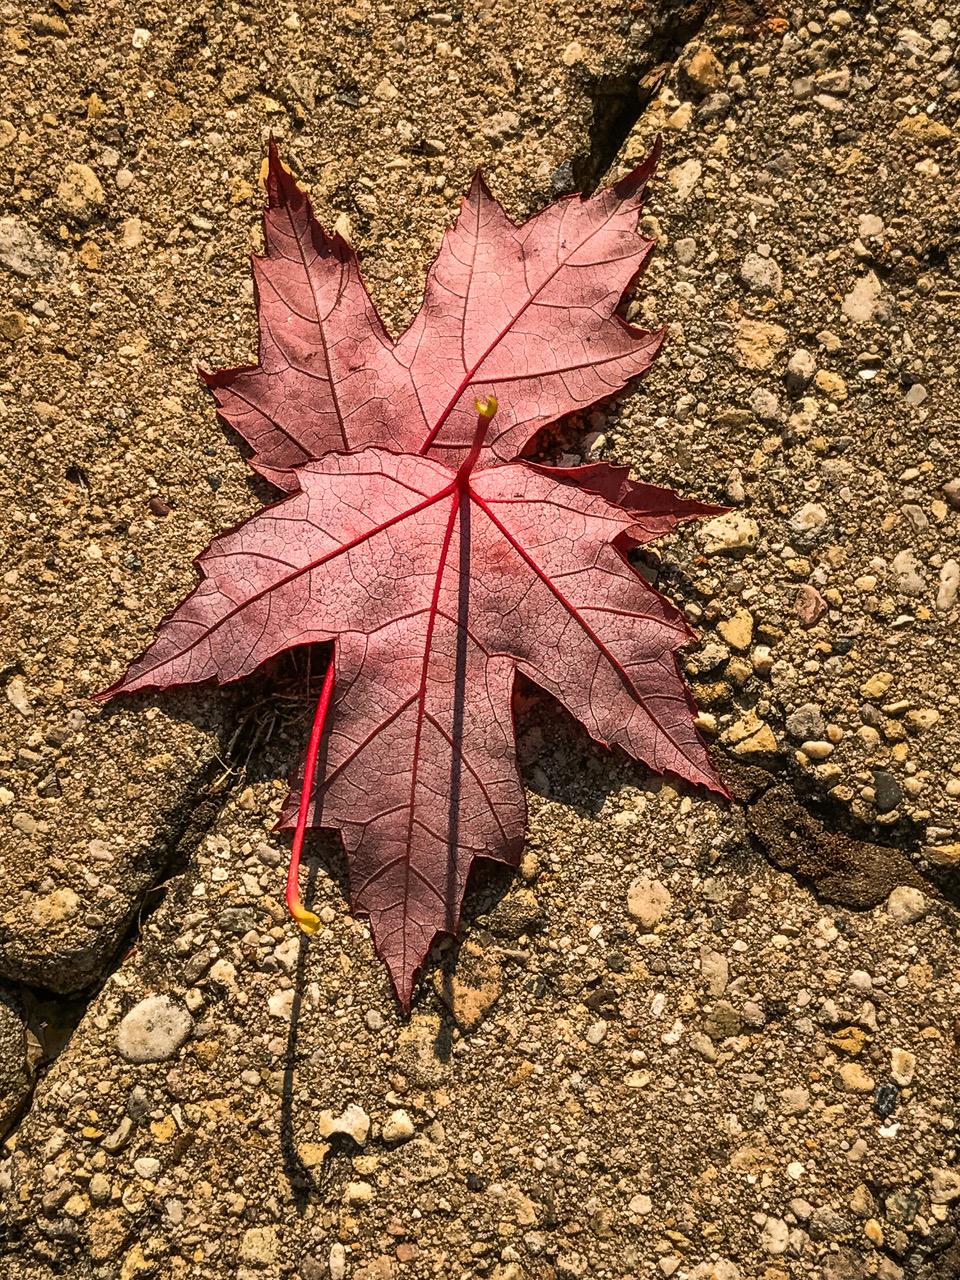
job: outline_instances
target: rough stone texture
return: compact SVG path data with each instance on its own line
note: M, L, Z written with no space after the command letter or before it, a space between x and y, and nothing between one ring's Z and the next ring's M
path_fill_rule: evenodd
M5 1133L27 1095L31 1084L32 1075L27 1049L27 1023L22 1003L13 992L0 989L0 1135Z
M0 1166L4 1264L16 1280L158 1277L565 1280L676 1276L683 1280L942 1280L957 1270L956 927L948 852L960 838L960 698L956 593L939 594L958 541L955 261L957 30L933 5L716 12L614 3L609 8L492 6L437 13L404 5L165 11L93 5L7 19L1 156L11 191L1 222L5 521L2 734L0 972L71 990L101 977L238 725L237 709L210 692L102 709L87 702L143 644L158 616L194 583L189 557L262 498L194 380L192 366L248 359L255 345L246 251L258 243L258 174L269 129L313 192L321 215L360 246L373 292L393 325L410 315L439 237L476 163L517 217L602 171L626 132L620 159L632 163L663 129L665 169L646 221L661 247L630 316L671 327L662 361L642 389L559 430L543 446L549 460L607 457L650 479L736 508L718 527L661 541L644 567L684 604L705 645L690 664L704 732L776 773L742 768L732 809L678 792L594 748L552 708L520 706L532 829L519 881L488 880L469 911L469 942L438 948L409 1022L399 1018L364 925L345 912L340 863L327 857L310 898L325 927L308 946L282 912L282 845L267 837L305 728L296 708L255 707L256 748L217 822L184 843L185 865L44 1076ZM155 996L190 1011L194 1030L170 1061L128 1063L116 1047L124 1015ZM57 195L70 164L89 166L104 196L69 214ZM636 880L664 884L671 904L650 932L627 909ZM755 256L782 273L757 292L740 268Z
M98 710L77 690L65 689L73 660L54 657L74 627L93 642L115 627L114 609L91 610L92 587L80 569L76 578L85 585L73 609L54 605L55 593L16 597L15 615L33 604L36 628L45 628L52 652L38 651L35 666L29 650L9 651L10 665L23 667L30 706L27 716L15 710L8 697L0 706L0 723L10 750L3 786L13 798L0 813L0 860L5 888L0 913L0 974L69 993L89 985L102 975L148 888L152 885L197 804L197 793L215 760L221 709L215 695L205 704L178 694L161 708L145 703ZM4 643L14 640L15 628L4 632ZM80 620L80 609L86 609L90 621Z
M508 1241L535 1276L575 1241L598 1273L625 1278L657 1267L671 1204L686 1205L682 1242L669 1238L689 1275L717 1253L750 1274L763 1274L769 1216L786 1223L788 1264L798 1275L828 1261L835 1237L869 1259L874 1248L846 1207L865 1178L892 1197L876 1212L918 1263L950 1213L950 1160L939 1119L950 1104L952 1003L933 974L956 958L938 910L893 932L881 907L862 914L826 910L788 875L746 857L740 810L697 802L655 782L642 786L589 747L556 734L554 747L536 752L551 799L534 797L529 888L541 902L541 932L510 947L501 996L473 1032L460 1031L428 984L409 1022L399 1017L364 926L347 915L338 883L321 872L312 902L327 924L311 943L293 939L283 920L276 869L263 859L259 813L281 789L272 775L254 785L256 810L231 801L211 839L146 926L138 952L108 982L69 1047L50 1068L2 1175L11 1181L7 1210L27 1275L42 1274L47 1257L81 1277L94 1258L111 1274L141 1253L171 1275L232 1275L237 1264L310 1275L304 1259L341 1243L358 1272L407 1244L419 1251L411 1274L480 1274L478 1260L495 1264ZM160 986L192 1002L197 1030L174 1063L125 1064L115 1041L126 1008ZM636 876L663 876L685 911L662 918L657 934L645 933L627 910L625 888ZM881 1135L868 1080L888 1084L892 1050L916 1057L912 1083L895 1096L897 1138ZM238 974L235 990L203 971L189 989L184 974L212 946ZM364 1146L328 1144L350 1114L372 1122ZM242 936L219 929L227 911L254 911L259 923ZM267 1009L274 992L301 992L280 1025ZM716 959L696 963L706 939L729 973L719 998ZM821 1214L813 1231L793 1205L804 1196ZM109 1180L115 1200L101 1205L96 1173ZM600 778L607 798L599 809L587 807ZM264 764L279 771L289 738ZM480 896L481 920L494 918L493 900ZM43 1172L58 1150L54 1183ZM39 1218L32 1208L56 1191Z
M644 295L630 313L642 321L663 315L663 291L670 295L670 340L640 395L590 422L605 438L600 456L640 466L657 480L734 505L730 515L677 536L672 554L684 561L675 578L693 624L708 633L742 606L753 615L756 641L772 650L770 674L741 675L735 660L698 678L719 734L751 707L777 734L797 706L817 705L834 749L827 760L789 759L810 791L835 803L857 821L899 831L903 841L935 847L955 837L960 821L960 616L951 584L959 524L949 499L960 432L952 306L953 264L931 248L951 241L948 210L956 180L955 132L942 111L959 81L945 26L922 35L923 50L910 52L896 6L882 6L874 21L798 14L748 47L730 28L707 27L700 38L722 62L733 108L724 122L677 119L683 76L663 87L626 143L625 155L639 156L656 128L666 128L667 166L700 164L700 175L681 203L666 183L659 186L648 220L664 251L653 258ZM741 265L753 256L775 260L784 274L782 296L759 296L741 282ZM856 689L878 671L891 672L890 688L877 699L860 700ZM875 294L871 314L847 315L842 300L863 280L858 297ZM824 106L817 81L842 73L848 89ZM893 777L901 790L894 806L873 785L877 767ZM929 108L939 128L918 132L900 125ZM805 389L794 375L799 351L809 353L801 374L816 374ZM758 523L745 542L711 535L749 526ZM661 582L674 573L662 543ZM684 244L686 265L669 253L672 244ZM698 564L688 557L699 546L712 558ZM914 713L936 713L937 719L911 723ZM877 177L896 173L901 180L880 186ZM721 552L742 557L734 572ZM785 376L793 396L780 402ZM772 416L760 393L778 405ZM907 396L919 384L927 398Z

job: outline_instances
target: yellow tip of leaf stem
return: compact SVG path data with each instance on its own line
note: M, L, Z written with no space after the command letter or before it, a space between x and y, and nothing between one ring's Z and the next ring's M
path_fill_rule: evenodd
M497 397L491 394L482 400L478 399L475 402L476 409L479 415L487 420L491 419L496 414L498 407Z
M312 912L305 909L299 903L290 907L292 916L302 931L309 936L318 932L321 927L321 922L318 916Z

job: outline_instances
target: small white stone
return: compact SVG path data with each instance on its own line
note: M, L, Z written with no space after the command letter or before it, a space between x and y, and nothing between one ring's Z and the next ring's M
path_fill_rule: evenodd
M336 1134L350 1137L359 1147L366 1143L370 1128L370 1118L362 1108L355 1104L349 1104L340 1115L334 1116L330 1110L321 1111L317 1121L317 1130L320 1137L326 1139Z
M896 1083L902 1086L910 1085L914 1077L916 1062L915 1056L912 1052L894 1047L891 1051L891 1076Z
M23 678L15 675L6 685L5 692L8 701L21 715L28 717L32 715L33 711Z
M735 554L753 549L758 545L760 535L758 521L735 511L712 519L700 527L699 534L705 554L709 556L722 553Z
M742 1280L742 1273L738 1265L729 1259L723 1258L716 1261L708 1261L700 1264L689 1273L689 1280Z
M271 1016L283 1020L289 1020L292 1010L295 991L291 988L273 993L268 1000L268 1011Z
M929 901L921 891L911 886L901 885L894 889L889 896L886 905L887 912L892 919L900 923L911 924L921 919L929 909Z
M630 915L638 920L645 929L652 930L667 911L672 901L670 892L662 882L641 877L630 886L627 897L627 907Z
M257 1266L265 1267L273 1265L277 1259L279 1244L276 1227L252 1227L245 1231L239 1247L239 1254L241 1261Z
M117 1031L117 1049L126 1060L136 1063L163 1061L171 1057L189 1037L193 1028L193 1020L187 1009L167 995L156 995L144 999L126 1014Z
M747 254L740 268L740 280L753 292L764 295L779 296L782 291L782 271L778 264L771 258L752 252Z
M948 1204L960 1197L960 1168L932 1168L930 1172L931 1176L931 1185L930 1198L933 1204Z
M878 278L872 271L855 282L851 290L844 296L842 307L844 314L856 324L866 323L870 321L881 292L881 288Z
M873 981L871 975L863 969L853 969L848 977L848 985L861 992L870 992L873 988Z
M415 1134L415 1126L409 1114L405 1110L399 1109L392 1112L382 1126L382 1136L384 1141L390 1143L398 1143L406 1141Z
M786 1222L779 1218L773 1217L767 1217L761 1233L761 1243L766 1252L772 1255L781 1255L787 1250L789 1239L789 1230Z
M859 217L858 228L860 238L864 239L872 237L878 237L883 234L884 226L883 220L879 216L872 214L864 214Z
M809 1092L804 1086L793 1086L783 1090L781 1094L784 1112L788 1115L805 1115L810 1109L810 1097Z
M209 978L231 990L236 988L236 967L228 960L220 957L211 967L209 971Z
M793 354L788 362L786 371L785 380L790 390L800 394L812 380L817 370L816 360L812 353L805 348L798 348Z
M521 125L521 118L516 112L509 110L504 110L489 117L481 126L481 130L488 141L498 144L517 133Z
M700 179L702 171L702 163L694 158L672 167L667 174L667 180L674 189L678 200L684 200L693 191Z
M328 1263L330 1280L345 1280L346 1272L346 1252L342 1243L336 1241L330 1248Z
M939 611L946 612L952 609L957 600L960 589L960 563L954 559L949 559L943 565L940 571L936 606Z
M695 259L697 252L697 243L692 237L684 237L677 240L674 244L674 251L677 258L681 265L688 266L692 264Z
M361 1205L370 1202L374 1197L374 1188L370 1183L363 1181L355 1181L348 1184L345 1194L346 1203L353 1205Z
M810 533L819 530L826 522L828 518L828 513L822 505L815 503L807 503L798 510L790 519L788 523L792 532L796 534Z
M700 963L701 975L706 983L708 994L714 997L722 996L729 979L729 964L726 957L708 946L702 946L700 950Z

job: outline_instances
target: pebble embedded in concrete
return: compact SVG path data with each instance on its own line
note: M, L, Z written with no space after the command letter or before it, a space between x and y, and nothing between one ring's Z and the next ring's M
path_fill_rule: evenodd
M145 998L126 1014L117 1029L116 1042L120 1055L132 1063L141 1063L165 1061L173 1056L189 1037L193 1028L193 1019L187 1009L175 999L167 995L156 995Z

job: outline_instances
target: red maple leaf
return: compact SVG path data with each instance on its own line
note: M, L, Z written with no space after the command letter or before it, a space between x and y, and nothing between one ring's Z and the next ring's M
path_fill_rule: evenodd
M296 868L307 826L338 829L349 857L351 905L366 914L403 1006L409 1007L415 976L438 932L456 932L468 874L477 857L515 864L525 831L525 803L515 758L512 698L518 672L560 701L594 738L652 767L726 794L695 729L675 654L692 636L681 614L632 569L627 551L690 518L719 510L629 479L626 470L601 463L569 470L508 461L546 421L612 391L647 365L660 339L630 329L615 314L622 291L650 247L636 233L640 191L653 162L598 198L563 200L516 229L478 180L430 275L424 308L396 346L385 337L344 241L326 236L272 154L266 259L258 265L261 365L212 377L221 411L254 447L253 465L288 491L286 497L215 540L198 559L201 583L161 625L152 644L107 693L241 678L293 646L329 643L334 647L314 721L299 802L288 803L284 824L297 823L287 901L308 932L318 923L299 903ZM466 397L474 409L466 432Z

